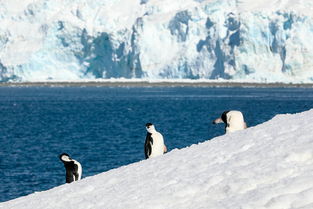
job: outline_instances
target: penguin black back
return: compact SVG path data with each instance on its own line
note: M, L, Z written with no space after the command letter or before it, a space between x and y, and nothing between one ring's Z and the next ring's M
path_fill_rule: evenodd
M145 124L147 131L147 133L144 147L145 155L146 160L151 155L153 142L152 133L149 133L148 129L154 124L150 123L146 123L146 126Z
M77 170L78 172L78 166L72 161L70 162L64 162L64 166L66 170L66 183L70 183L74 181L77 181L78 179L78 175Z
M229 111L224 111L222 114L221 118L224 123L227 124L227 113L230 111L228 110Z
M59 157L59 158L63 163L66 170L66 183L71 183L71 182L79 180L80 178L79 168L77 163L72 159L70 157L67 153L62 153Z
M150 157L148 156L150 156L152 151L153 139L151 135L152 135L151 133L147 132L145 143L144 149L145 153L145 157L146 159Z

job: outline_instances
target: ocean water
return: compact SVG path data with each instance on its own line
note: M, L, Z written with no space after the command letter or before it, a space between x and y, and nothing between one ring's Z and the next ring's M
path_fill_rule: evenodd
M219 116L225 110L235 109L243 112L248 126L255 126L264 122L279 114L300 112L313 108L313 89L299 88L213 88L171 87L136 88L108 87L0 87L0 94L0 202L5 201L36 192L46 190L65 183L65 171L63 165L58 158L59 154L66 152L83 165L83 178L125 165L144 160L143 146L146 134L145 125L148 122L154 123L157 130L163 134L168 150L178 149L211 139L224 133L224 124L213 125L212 121Z

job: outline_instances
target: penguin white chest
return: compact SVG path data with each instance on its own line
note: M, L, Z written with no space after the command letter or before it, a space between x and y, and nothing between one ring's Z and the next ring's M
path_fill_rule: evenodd
M158 133L160 132L154 132L156 133L152 133L151 137L152 137L153 141L151 152L151 156L150 154L149 158L161 155L163 155L164 151L164 140L162 134Z
M82 167L80 163L78 161L74 160L73 160L78 167L77 173L78 175L78 179L76 180L80 180L82 175ZM75 180L75 177L74 178Z
M227 115L227 122L226 133L228 133L236 131L245 129L246 124L245 126L244 118L241 112L237 111L230 111Z

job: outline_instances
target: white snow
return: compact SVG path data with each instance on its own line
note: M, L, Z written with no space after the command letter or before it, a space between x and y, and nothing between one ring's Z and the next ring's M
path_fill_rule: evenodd
M52 208L99 209L107 208L112 209L126 209L202 209L206 208L219 209L313 209L313 139L312 135L313 109L302 113L295 114L277 115L271 120L255 127L217 137L203 143L179 150L175 149L165 155L108 171L92 177L88 177L73 183L59 186L48 191L40 192L6 202L0 203L0 208L7 209L48 209Z
M154 0L41 0L0 0L0 81L38 81L55 80L79 81L83 79L113 78L166 79L215 79L244 80L254 82L274 82L313 83L313 46L311 42L313 35L313 2L306 0Z

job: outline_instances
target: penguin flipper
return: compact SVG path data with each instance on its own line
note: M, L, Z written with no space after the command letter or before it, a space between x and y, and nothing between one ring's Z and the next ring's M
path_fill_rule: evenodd
M74 177L74 181L80 180L79 179L78 166L75 162L73 172Z
M146 159L149 158L150 154L151 156L152 149L151 145L153 144L153 140L151 136L151 133L147 133L145 144L144 149L145 153L145 157Z

